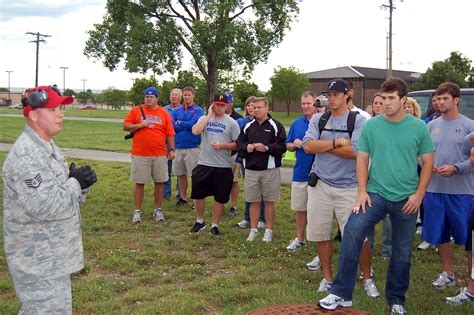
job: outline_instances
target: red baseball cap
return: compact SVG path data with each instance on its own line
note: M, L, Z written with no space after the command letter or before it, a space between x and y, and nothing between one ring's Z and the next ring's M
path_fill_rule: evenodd
M47 86L39 86L28 90L25 94L24 101L23 116L28 117L30 111L34 111L38 108L55 108L61 105L67 105L73 103L74 99L72 96L62 96L56 91L55 87Z

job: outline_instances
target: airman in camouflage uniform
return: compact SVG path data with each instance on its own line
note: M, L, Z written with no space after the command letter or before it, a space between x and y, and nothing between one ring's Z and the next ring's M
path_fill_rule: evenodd
M3 165L4 197L4 247L9 270L12 276L16 293L21 303L21 314L71 314L72 308L70 274L81 270L84 264L79 203L83 198L88 189L96 180L95 172L87 166L76 169L74 165L68 170L66 162L61 152L51 138L61 130L64 113L60 110L59 105L72 103L72 97L63 97L52 87L38 87L27 92L23 112L28 121L28 125L13 146Z

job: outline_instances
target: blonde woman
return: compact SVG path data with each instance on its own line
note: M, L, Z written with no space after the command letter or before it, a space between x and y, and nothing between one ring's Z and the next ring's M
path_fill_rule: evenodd
M420 119L421 117L421 109L419 105L415 99L410 97L408 97L407 100L404 105L405 112L408 114L415 116L415 117Z

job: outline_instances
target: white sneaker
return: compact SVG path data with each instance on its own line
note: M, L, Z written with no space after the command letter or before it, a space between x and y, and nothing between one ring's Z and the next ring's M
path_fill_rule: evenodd
M432 246L429 242L423 241L421 241L423 242L419 244L417 248L417 249L421 250L425 250L429 248L431 246Z
M134 210L132 220L133 223L137 223L141 222L141 211L139 210Z
M258 230L251 229L247 238L246 241L251 242L255 240L255 239L259 234Z
M317 292L328 292L328 294L330 290L333 283L326 280L323 278L320 283L320 285Z
M405 315L407 314L404 306L399 304L395 304L391 306L391 315Z
M377 288L373 279L368 279L364 281L363 286L364 290L369 297L375 299L380 297L380 294Z
M342 298L338 296L333 294L329 294L329 295L319 301L318 304L323 308L329 310L334 310L338 307L352 307L352 302L351 300L347 301Z
M244 220L240 221L238 224L237 222L237 227L242 228L247 228L251 225L250 224L248 221Z
M419 235L423 234L422 233L422 226L418 226L416 230L416 234Z
M266 226L265 222L261 221L259 221L257 227L258 229L262 229L266 227Z
M321 268L321 264L320 261L319 256L315 256L313 260L305 265L306 268L311 271L316 271L320 269Z
M451 304L462 304L466 302L474 302L474 295L472 295L467 291L467 287L463 287L458 291L459 293L458 295L451 297L446 297L446 303Z
M271 242L273 237L272 230L266 229L264 233L264 235L262 239L263 242L267 242L267 243Z
M158 209L156 209L154 210L153 217L156 221L165 221L165 218L161 210L161 209L156 208Z
M444 271L443 271L436 280L432 283L435 288L439 290L449 287L452 287L456 285L456 279L454 275L450 276Z
M295 239L291 241L291 242L286 248L288 252L294 252L301 248L305 245L305 243L304 241L302 242L296 238Z

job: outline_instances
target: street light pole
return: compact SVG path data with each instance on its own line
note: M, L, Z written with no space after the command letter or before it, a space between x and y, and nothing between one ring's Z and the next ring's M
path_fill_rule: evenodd
M64 95L66 91L65 84L65 70L69 68L67 67L62 66L62 67L59 68L63 70L63 93Z
M82 82L83 80L83 92L85 93L86 92L85 87L85 81L86 83L87 79L81 79Z
M8 74L8 102L9 106L11 104L10 89L10 75L13 71L8 70L6 71Z

